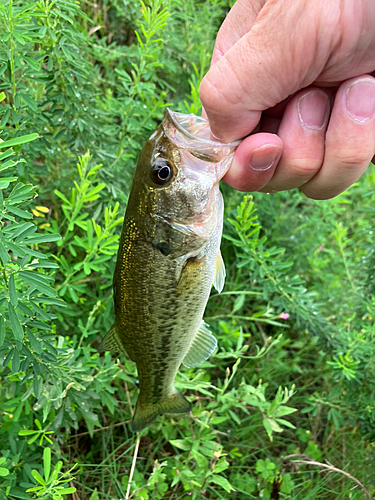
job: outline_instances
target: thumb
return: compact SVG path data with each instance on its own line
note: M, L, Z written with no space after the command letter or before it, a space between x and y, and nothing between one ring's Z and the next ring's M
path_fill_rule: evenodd
M332 37L320 35L330 23L329 33L334 32L336 9L322 8L322 0L311 2L291 0L285 0L281 2L269 1L262 7L249 31L238 40L210 69L202 81L200 88L200 96L214 135L227 141L231 141L243 138L255 128L263 111L274 106L302 88L311 84L322 71L330 54L330 41ZM239 18L237 24L239 31L244 20Z

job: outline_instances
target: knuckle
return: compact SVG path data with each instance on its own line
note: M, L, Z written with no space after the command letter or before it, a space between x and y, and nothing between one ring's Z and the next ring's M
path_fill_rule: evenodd
M237 107L241 102L241 95L231 90L232 88L231 81L228 80L228 73L233 79L233 73L230 69L230 64L222 58L222 60L211 68L202 81L200 85L200 98L205 109L211 110L225 114L227 115L232 106Z
M210 82L209 74L205 76L200 85L199 92L202 103L206 111L216 110L220 105L223 99L215 85Z
M342 150L338 151L335 157L332 162L338 169L346 171L347 170L354 170L360 168L369 164L372 158L373 152L369 152L365 150L366 148L351 150Z
M305 178L309 179L315 175L319 170L322 164L322 159L305 158L303 159L295 159L287 161L285 165L286 168L290 177L300 178L305 179Z

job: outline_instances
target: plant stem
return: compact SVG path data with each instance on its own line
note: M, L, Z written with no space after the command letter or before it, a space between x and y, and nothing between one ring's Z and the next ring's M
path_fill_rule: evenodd
M15 78L14 59L14 36L13 38L14 27L12 15L13 15L13 1L9 0L9 20L10 42L10 67L12 87L13 101L12 105L15 111L16 109L15 103L16 91L16 82Z
M129 500L130 496L130 492L132 479L134 474L135 468L138 452L140 441L140 437L138 437L136 442L134 451L132 464L129 477L129 481L127 487L126 495L125 496L125 500Z

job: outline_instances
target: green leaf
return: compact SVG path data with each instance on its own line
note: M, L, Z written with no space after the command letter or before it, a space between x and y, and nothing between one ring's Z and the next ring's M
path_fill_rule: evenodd
M288 421L284 419L282 419L276 418L276 421L282 425L283 425L292 429L295 429L296 428L293 424Z
M32 232L36 232L36 228L34 224L27 222L29 223L24 222L26 223L21 223L19 228L13 233L13 238L15 239L16 238L20 241L26 236Z
M39 273L35 271L19 271L18 275L23 276L28 276L45 285L49 285L49 283L54 281L53 277L46 274Z
M58 264L51 262L45 261L41 261L38 263L32 263L30 266L30 267L35 268L59 268Z
M49 478L51 467L51 449L47 447L47 448L44 449L43 454L43 459L44 477L47 483Z
M25 254L25 252L23 248L19 245L17 245L8 240L4 240L4 244L16 255L19 257L23 257Z
M175 440L170 440L170 443L174 446L183 450L184 451L190 451L192 447L192 444L188 443L186 440L182 440L179 439Z
M54 11L56 15L66 20L71 24L75 24L74 23L73 19L72 19L68 16L62 12L58 10L56 10Z
M18 163L14 161L10 159L10 160L7 161L0 166L0 172L1 172L13 166L16 166L17 164ZM1 124L0 126L1 128Z
M37 470L32 470L31 474L35 480L43 486L46 486L46 484L45 482Z
M18 372L20 367L20 360L19 351L16 349L15 349L13 354L12 361L12 371L14 372Z
M37 244L47 242L52 242L59 241L61 238L61 236L57 234L48 234L44 235L40 235L30 238L26 239L28 244L35 243Z
M33 301L31 300L29 301L31 308L35 311L44 319L48 321L49 321L52 319L52 315L49 313L48 313Z
M33 217L33 215L26 211L20 209L14 206L7 204L6 207L6 209L15 215L25 219L32 219Z
M88 192L85 196L85 200L90 201L91 201L98 198L94 196L96 195L105 188L105 184L103 183L100 184Z
M17 340L22 341L24 337L24 333L23 328L20 322L16 312L12 304L9 301L8 306L8 310L11 328L14 336Z
M0 257L3 263L5 264L9 262L10 258L10 256L2 243L0 241Z
M14 348L10 350L6 356L3 362L3 366L8 366L9 363L13 355L15 348Z
M61 495L65 495L70 494L76 492L76 488L74 487L69 487L62 490L59 490L59 494Z
M286 406L281 406L277 409L276 414L276 416L279 417L283 416L288 415L297 411L295 408L293 408Z
M18 302L17 294L15 286L15 281L14 274L11 274L9 278L8 286L10 299L12 305L15 307L17 306Z
M97 490L96 488L93 493L91 495L89 499L90 500L100 500L99 497Z
M35 70L38 71L40 70L40 63L36 61L31 58L27 57L24 54L22 57L23 59L28 65L29 66ZM21 96L24 97L24 95Z
M20 43L22 44L20 45L25 45L26 41L25 40L20 34L15 31L13 31L13 35L16 40Z
M12 487L12 495L10 496L24 500L31 500L31 497L28 495L20 488L13 486Z
M217 475L213 475L209 477L209 481L210 483L214 483L220 486L226 491L228 492L235 491L235 490L232 486L227 479L222 476Z
M4 127L7 123L10 115L10 108L8 108L5 112L2 118L0 123L0 127Z
M58 197L64 201L66 205L71 206L70 202L67 199L60 191L56 190L54 192Z
M37 487L29 488L25 491L28 492L35 492L42 493L40 492L44 491L44 487L40 486ZM53 498L53 500L59 500L61 499Z
M195 450L192 450L192 455L196 462L198 467L201 471L206 471L208 468L208 460L202 454Z
M5 178L0 178L0 189L4 189L8 188L9 184L18 180L18 177L9 177ZM4 216L2 217L7 218L5 214L2 215Z
M34 133L35 134L30 134L11 139L0 143L0 149L4 149L5 148L14 146L30 142L40 137L39 136L38 134Z
M40 342L39 342L29 328L28 330L27 328L27 334L30 341L30 343L35 352L39 355L41 354L43 350Z
M14 155L14 152L10 149L7 150L2 152L0 152L0 161L2 161L7 158Z
M2 315L0 315L0 348L3 344L5 339L5 323L4 319Z
M214 473L218 473L222 472L227 469L228 469L229 465L228 461L224 458L223 458L218 461L218 463L214 466L213 471Z
M19 275L21 279L33 287L35 287L37 291L49 297L56 297L57 293L53 288L48 285L48 283L37 277L29 271L19 271Z
M33 434L38 433L38 431L32 430L23 430L19 431L18 435L20 436L24 436L35 435Z
M10 472L9 470L4 468L0 467L0 476L3 477L8 476Z
M33 112L37 112L37 105L36 101L29 96L24 94L22 94L22 98L25 103Z

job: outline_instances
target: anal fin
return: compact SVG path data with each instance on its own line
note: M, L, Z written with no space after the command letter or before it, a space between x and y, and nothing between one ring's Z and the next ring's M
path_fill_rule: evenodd
M186 367L191 368L198 366L212 355L215 350L217 346L216 338L212 335L211 331L206 327L208 326L203 320L194 338L189 350L183 359L183 363Z
M114 323L103 339L98 348L99 352L100 351L123 352L124 350L120 341L118 337L118 335L115 323Z
M220 294L224 286L225 278L226 274L224 262L221 253L221 251L219 251L215 262L214 279L213 284L214 288L219 292Z

